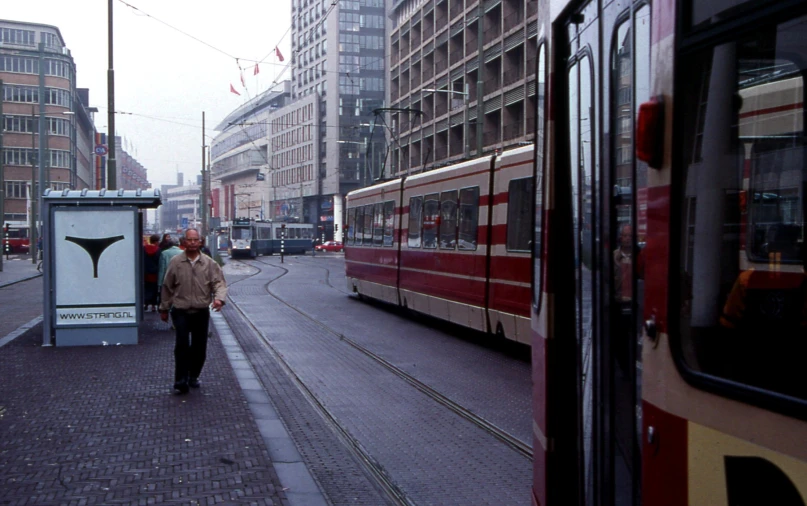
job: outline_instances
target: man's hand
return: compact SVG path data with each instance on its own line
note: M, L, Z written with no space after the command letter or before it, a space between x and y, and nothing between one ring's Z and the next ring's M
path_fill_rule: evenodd
M220 300L216 299L213 302L212 307L214 311L220 311L224 304L224 302Z
M163 322L168 322L169 316L169 312L167 311L160 311L160 317Z

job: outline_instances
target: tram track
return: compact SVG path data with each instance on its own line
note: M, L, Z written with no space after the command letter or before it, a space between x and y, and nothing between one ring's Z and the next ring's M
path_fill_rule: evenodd
M251 330L265 345L276 361L296 385L311 404L320 414L334 431L345 446L363 466L393 505L398 506L414 506L414 504L386 473L384 469L361 444L358 440L351 435L319 400L270 342L236 301L231 300L231 305L241 316ZM264 285L267 294L299 313L301 312L270 292L267 286L288 273L288 269L275 265L282 273ZM230 286L237 284L253 277L262 271L245 276L230 284ZM230 260L255 268L252 264L244 260ZM265 262L257 262L268 266Z
M399 368L394 364L356 341L346 336L338 330L316 319L298 307L288 302L278 295L272 292L270 285L284 276L290 271L285 267L256 258L253 262L280 270L281 274L267 282L264 286L267 294L337 338L373 360L427 396L496 438L521 455L531 460L533 456L533 451L531 446L501 429L494 424L476 414ZM260 268L253 264L240 260L234 260L255 268ZM239 312L256 328L242 310L238 308ZM270 343L258 332L270 348ZM330 287L345 293L332 285L328 282ZM330 271L323 266L329 276Z

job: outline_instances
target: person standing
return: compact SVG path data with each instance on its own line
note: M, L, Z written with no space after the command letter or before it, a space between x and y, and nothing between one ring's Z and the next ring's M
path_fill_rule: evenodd
M175 242L169 239L169 243L160 255L157 280L158 286L158 293L162 291L163 280L168 269L168 266L172 258L181 253L182 251Z
M158 275L160 256L159 245L160 237L156 234L152 234L149 239L149 243L144 246L143 268L144 284L144 311L147 311L149 306L156 311L158 302Z
M189 387L196 388L200 386L199 377L205 362L211 302L213 311L219 311L226 301L227 289L223 274L218 264L209 257L200 253L201 243L199 232L195 229L188 229L185 233L185 251L172 258L169 264L162 287L160 309L161 321L168 322L169 312L176 330L175 361L175 378L174 389L181 394L188 393Z

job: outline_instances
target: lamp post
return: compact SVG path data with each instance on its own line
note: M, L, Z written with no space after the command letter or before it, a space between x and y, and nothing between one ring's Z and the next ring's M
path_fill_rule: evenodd
M464 102L464 110L463 114L464 118L464 149L463 153L465 159L468 159L470 150L469 143L469 131L470 127L469 122L468 104L469 96L469 86L466 81L464 92L446 89L423 89L420 91L425 92L444 93L462 95Z

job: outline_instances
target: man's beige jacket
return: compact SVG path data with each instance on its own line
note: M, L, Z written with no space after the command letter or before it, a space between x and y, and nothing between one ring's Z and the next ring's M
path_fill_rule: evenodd
M198 260L193 265L184 252L172 258L169 264L162 286L160 307L160 311L167 311L173 308L185 310L194 309L206 309L214 299L225 301L227 294L226 283L220 266L212 259L206 255L200 253Z

